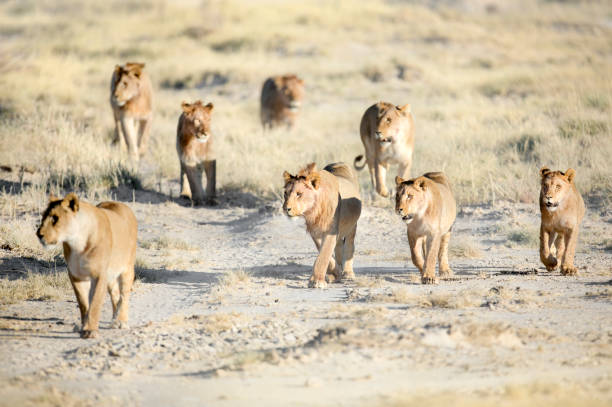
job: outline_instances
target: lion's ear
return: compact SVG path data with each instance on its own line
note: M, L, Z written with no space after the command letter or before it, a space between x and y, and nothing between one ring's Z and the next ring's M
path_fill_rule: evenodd
M285 184L286 185L293 177L288 171L284 171L283 174L283 176Z
M416 179L414 183L415 187L421 190L425 190L426 188L426 183L424 178L420 177L417 179Z
M316 163L312 162L313 163L308 164L305 169L305 173L308 174L309 174L316 171Z
M411 112L411 106L410 104L406 104L402 106L396 106L397 110L398 110L403 113L406 114Z
M395 179L396 187L399 187L405 180L400 177L401 176L396 176Z
M208 104L204 106L204 109L208 112L210 113L213 109L214 107L213 103L208 103Z
M309 174L307 178L307 179L315 190L318 190L320 185L320 175L316 172Z
M547 167L545 166L540 169L540 173L541 177L545 177L551 170Z
M69 193L63 200L61 205L65 208L71 210L76 213L79 209L79 200L78 196L74 193Z
M565 172L565 176L568 181L568 182L572 183L575 177L575 170L571 168L570 168Z
M191 113L193 109L192 110L192 105L187 102L183 101L181 104L181 109L182 107L183 112L187 113Z

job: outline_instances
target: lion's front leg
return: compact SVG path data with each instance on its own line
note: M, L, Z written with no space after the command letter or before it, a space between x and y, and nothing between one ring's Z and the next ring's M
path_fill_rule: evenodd
M217 205L216 198L216 160L210 160L204 162L204 169L206 176L207 180L206 189L206 203L209 205Z
M137 141L138 147L138 153L141 158L146 152L147 147L150 136L151 126L152 122L152 118L150 117L139 121L138 142Z
M375 164L376 189L379 194L384 197L388 197L389 193L387 189L385 184L386 180L386 172L387 170L386 165L382 164L378 159Z
M138 142L138 137L137 132L135 126L134 119L124 116L121 120L121 124L122 130L124 137L125 143L127 144L127 148L129 156L135 161L139 161Z
M551 255L550 250L550 232L544 228L542 224L540 232L540 258L542 262L546 267L547 271L553 271L557 266L557 259Z
M440 248L440 244L441 238L439 234L436 234L432 236L428 236L426 242L425 265L422 278L422 284L432 284L436 283L435 273L436 263L438 255Z
M185 168L185 166L181 161L180 166L180 196L186 198L191 199L191 189L189 185L189 182Z
M565 250L561 266L561 275L577 275L577 269L574 265L574 258L577 240L578 234L578 226L564 234Z
M423 258L423 243L424 237L411 237L408 232L408 237L411 254L412 261L415 267L417 268L423 278L424 259Z
M322 238L319 254L313 266L313 274L310 279L309 287L320 288L324 288L327 284L325 278L326 272L336 245L337 237L336 235L329 234Z
M90 280L78 280L69 273L68 272L70 281L75 293L80 313L81 319L81 330L85 324L86 319L89 308L89 297L90 287L91 283Z
M105 290L108 287L102 272L101 275L97 280L92 279L90 290L90 296L91 300L90 304L81 333L81 338L95 338L98 332L100 315L101 315L101 308L104 300Z

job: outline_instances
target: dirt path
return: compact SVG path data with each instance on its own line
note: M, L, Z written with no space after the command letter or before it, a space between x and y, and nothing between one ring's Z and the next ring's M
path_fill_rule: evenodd
M539 218L531 206L469 207L462 211L456 224L451 264L457 276L434 286L422 286L410 261L404 226L386 203L366 207L357 231L356 281L333 285L323 291L306 288L316 253L301 220L293 221L281 215L275 206L258 209L235 208L222 203L219 208L189 208L170 201L153 204L135 202L131 204L139 220L141 278L135 288L130 311L131 329L120 331L108 329L110 306L106 301L99 340L82 341L73 330L77 321L76 303L71 296L56 302L24 302L0 308L0 405L18 405L28 401L40 404L239 405L385 405L395 400L409 400L436 393L429 403L445 405L444 395L460 393L464 397L501 397L514 400L557 394L570 399L612 401L612 270L612 254L593 244L589 236L609 233L611 216L590 213L584 224L577 261L582 276L570 278L546 272L540 265L534 248L513 235L520 228L532 230Z

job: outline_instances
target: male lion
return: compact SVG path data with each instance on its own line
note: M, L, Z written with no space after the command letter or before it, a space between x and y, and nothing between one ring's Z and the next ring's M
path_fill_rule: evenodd
M307 228L319 252L313 267L313 273L310 279L309 287L322 288L326 287L326 272L328 272L330 281L354 278L353 264L354 242L357 224L361 211L361 201L358 182L354 174L346 164L342 163L329 164L321 172L316 169L315 163L311 163L294 175L284 171L284 177L285 185L283 210L290 217L301 216L305 218ZM335 261L331 256L335 250Z
M43 215L41 224L36 233L43 245L52 245L62 243L70 280L74 289L81 315L82 329L80 334L82 338L93 338L97 336L100 315L106 289L109 292L113 308L113 328L127 328L128 318L129 297L134 278L134 267L137 242L137 221L131 209L124 204L117 202L103 202L95 206L79 200L75 193L69 193L64 199L51 197L49 204Z
M369 107L365 112L361 120L360 127L361 139L365 149L366 162L368 166L372 184L381 196L387 197L389 194L385 184L386 180L386 172L391 164L399 164L398 175L404 178L409 178L414 144L414 122L410 109L410 105L398 106L384 102L379 102ZM363 159L363 155L358 155L354 161L354 165L357 170L363 169L366 164L357 165Z
M561 261L561 275L577 275L577 269L573 266L575 250L579 232L579 226L585 214L585 204L574 183L575 170L570 168L565 173L560 171L553 171L546 167L540 169L541 181L540 205L541 217L540 242L540 258L548 271L554 271ZM550 252L554 244L556 251L556 257Z
M413 264L417 267L421 274L423 284L432 284L436 282L435 274L436 260L439 259L439 273L441 277L449 277L453 274L448 263L448 247L452 226L456 217L456 203L447 178L443 172L431 172L414 179L405 180L398 176L395 178L397 190L396 195L396 211L402 218L407 225L407 232ZM423 260L423 250L426 254Z
M202 184L202 171L205 171L207 180L206 189L206 203L215 205L216 183L216 162L213 151L213 138L211 130L211 113L214 107L212 103L204 104L199 100L192 104L185 102L181 103L183 111L178 120L176 147L180 163L180 170L181 196L193 199L195 204L200 204L204 202L204 192Z
M304 93L304 81L291 73L290 75L278 76L268 78L264 83L262 88L260 114L262 125L264 128L272 128L284 124L289 128L293 128Z
M152 118L152 86L148 75L143 69L145 65L141 63L128 63L122 66L116 65L112 76L111 83L110 101L115 121L115 133L113 144L120 144L122 151L127 146L128 153L133 160L138 161L140 156L144 154L150 133Z

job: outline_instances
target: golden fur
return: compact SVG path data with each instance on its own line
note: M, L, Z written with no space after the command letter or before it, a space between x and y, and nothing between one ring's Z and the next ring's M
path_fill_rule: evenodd
M540 171L541 181L540 205L541 217L540 242L540 258L548 271L555 270L560 263L562 275L577 275L577 270L574 266L574 257L580 224L585 214L585 207L584 202L574 183L575 170L569 169L565 172L551 170L544 166ZM554 245L556 257L550 252Z
M362 206L357 179L351 169L344 163L330 164L320 171L317 170L315 164L311 163L293 176L285 170L284 175L285 186L283 210L290 217L301 216L305 218L307 228L319 252L313 267L313 273L310 279L309 286L319 288L326 287L326 271L330 282L341 278L350 279L354 278L353 264L354 244L356 229ZM335 251L335 259L331 257Z
M440 172L431 172L410 180L405 180L398 176L396 178L396 212L400 215L407 225L407 234L413 263L421 273L422 283L431 284L436 282L435 274L436 260L439 259L439 273L441 277L449 277L453 275L448 263L448 247L452 226L456 217L456 203L449 183L444 173ZM423 251L426 256L423 260Z
M144 70L144 63L127 63L123 66L117 65L114 70L111 81L110 100L115 122L115 133L113 144L120 144L122 151L126 148L131 158L136 161L145 153L150 133L152 118L152 86L149 76Z
M64 199L51 197L49 204L43 215L41 224L36 234L44 245L52 245L62 243L70 280L74 289L80 311L82 325L81 338L94 338L97 334L101 309L104 300L105 290L109 292L113 308L113 327L127 328L128 318L129 297L134 278L134 267L137 242L137 221L131 209L124 204L117 202L103 202L96 206L80 201L74 193L69 193Z
M291 73L290 75L278 76L268 78L262 86L260 115L263 128L271 128L285 124L289 128L293 127L304 95L304 81Z
M414 123L409 104L401 107L384 102L379 102L369 107L365 112L361 120L360 129L361 139L365 149L365 156L369 171L372 184L380 195L387 197L389 193L386 187L386 172L391 164L399 164L398 175L405 179L409 178L414 146ZM365 163L359 167L358 163L363 159L363 155L358 155L354 161L354 167L359 170L364 169Z
M208 204L214 204L216 191L216 162L213 152L213 136L211 130L211 114L214 107L212 103L205 105L199 100L192 104L182 102L183 111L179 118L177 130L177 141L176 146L180 164L180 170L181 196L192 198L196 204L203 203L205 198ZM207 181L205 195L202 184L202 170L205 170Z

